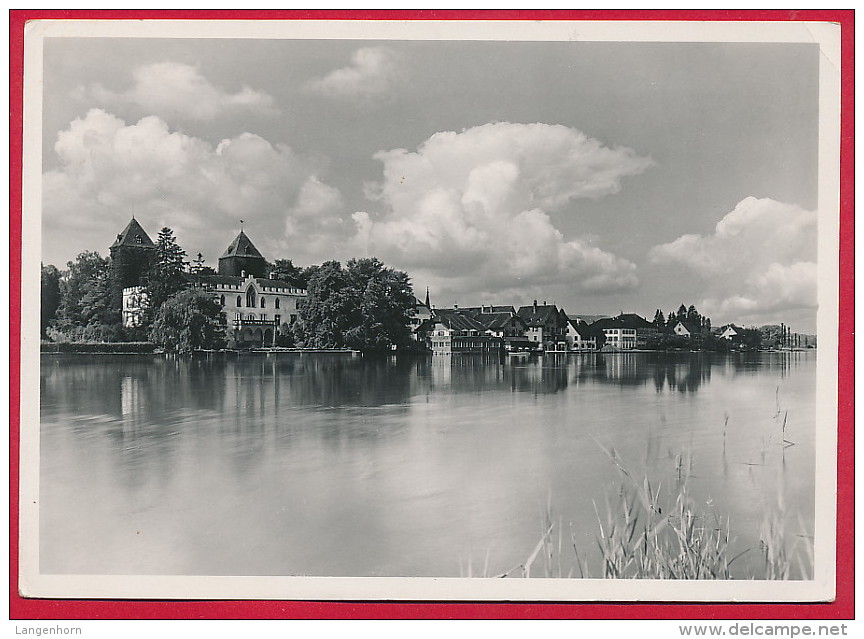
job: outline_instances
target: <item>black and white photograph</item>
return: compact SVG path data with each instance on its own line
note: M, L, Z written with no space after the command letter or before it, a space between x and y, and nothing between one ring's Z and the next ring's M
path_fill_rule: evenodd
M839 31L828 24L482 22L119 23L42 21L27 32L25 59L21 477L21 591L26 596L65 597L640 601L831 601L835 583L839 177Z

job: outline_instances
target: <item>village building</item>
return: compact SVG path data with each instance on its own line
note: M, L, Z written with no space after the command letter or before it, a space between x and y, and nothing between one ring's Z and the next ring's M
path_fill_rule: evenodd
M739 341L743 339L746 330L733 324L729 324L719 329L718 337L731 341Z
M600 349L605 342L605 337L602 331L594 329L585 322L577 319L568 319L567 329L565 335L568 350L576 352L592 352Z
M635 313L621 313L617 317L598 320L591 325L592 328L602 330L606 339L605 346L612 350L630 350L645 347L649 338L658 332L657 327Z
M526 351L532 349L532 344L526 335L527 327L523 320L514 312L491 312L475 315L473 319L483 326L487 335L501 339L506 351Z
M693 337L701 333L701 330L695 325L689 322L682 321L678 320L672 329L672 333L679 336L689 338Z
M535 299L533 305L520 307L517 313L527 327L526 335L536 348L548 351L567 351L566 333L569 319L563 309L558 309L556 305L538 304Z
M503 347L503 339L487 334L484 325L455 309L435 309L432 318L423 322L418 330L422 335L433 354L474 353L498 353Z

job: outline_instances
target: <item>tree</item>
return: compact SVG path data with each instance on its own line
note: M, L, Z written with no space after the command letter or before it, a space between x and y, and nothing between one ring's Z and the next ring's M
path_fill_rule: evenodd
M683 303L679 307L679 308L676 314L676 320L683 322L687 320L687 309Z
M186 289L175 294L161 304L155 315L150 333L150 340L168 352L177 353L188 353L200 349L222 348L225 344L225 319L221 311L221 306L212 295L198 289Z
M646 340L645 347L648 350L689 350L691 347L691 341L689 338L669 333L658 333L650 335Z
M356 291L362 292L359 302L359 324L351 328L346 335L346 341L349 346L356 349L384 351L407 346L411 339L408 324L414 309L415 300L409 277L406 273L387 267L376 258L364 258L357 260L350 260L346 266L350 286Z
M760 330L754 327L743 330L743 335L741 339L741 344L746 348L754 350L761 348L762 344L762 334Z
M156 255L154 261L145 278L148 295L148 303L151 310L151 314L156 312L165 301L187 287L188 283L185 274L186 263L185 261L186 253L178 244L171 229L164 226L160 231L156 243Z
M283 280L295 285L299 288L306 288L308 284L309 279L313 272L308 269L313 267L299 267L294 265L292 260L288 259L278 259L271 265L268 264L268 273L276 277L274 278Z
M53 265L41 265L41 290L40 309L41 311L40 334L43 339L47 338L47 328L54 321L56 313L61 301L60 290L60 283L61 275L58 269Z
M201 252L198 252L196 258L191 261L189 268L191 273L197 274L205 268L205 261Z
M55 324L58 330L70 339L79 340L109 341L122 339L123 335L120 310L113 302L113 283L109 261L96 252L86 251L78 255L75 261L67 263L67 269L60 281L60 301L56 314Z
M673 328L677 322L676 316L674 311L668 311L666 318L666 324L667 328Z
M276 335L276 345L283 347L291 347L295 346L295 337L291 326L287 323L282 323L278 328Z
M686 313L686 321L697 327L701 325L701 316L694 305L690 305Z
M653 323L658 330L662 330L666 325L666 321L662 311L658 308L655 313L654 320L653 318Z
M781 342L780 332L781 334L781 325L770 324L768 325L764 325L759 328L760 334L760 342L762 347L769 348L777 348Z
M346 274L339 261L327 261L319 267L308 283L307 296L299 310L298 322L294 326L295 337L301 346L324 348L338 348L345 347L344 336L345 331L356 322L356 318L352 317L353 307L352 291L348 290Z
M365 351L383 351L407 346L410 342L408 322L414 306L413 292L407 274L388 267L375 258L349 260L344 269L339 262L329 261L314 269L308 283L306 300L300 309L298 321L294 326L294 334L299 345L310 347L348 347Z

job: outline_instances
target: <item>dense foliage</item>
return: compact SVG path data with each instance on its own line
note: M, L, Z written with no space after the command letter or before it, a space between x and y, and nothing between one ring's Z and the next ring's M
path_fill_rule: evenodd
M60 286L61 272L53 265L41 265L41 274L40 335L43 339L47 338L47 330L50 324L54 319L61 300Z
M301 267L294 265L292 260L288 259L277 259L274 263L267 265L267 272L268 276L272 276L276 279L282 280L301 288L306 288L311 277L317 268L317 266Z
M113 286L109 260L100 256L97 252L86 251L78 255L75 261L67 262L67 270L60 280L59 287L60 298L54 321L54 330L62 334L66 340L92 341L115 341L123 338L123 333L120 310L113 302L112 290ZM49 283L51 278L43 279L43 283Z
M299 313L299 318L293 329L297 344L301 346L324 348L351 348L364 351L384 351L408 346L411 339L407 323L414 308L414 297L409 277L406 273L387 267L376 258L350 259L343 268L339 262L329 261L312 270L307 287L307 297Z
M689 337L677 335L673 333L659 333L649 337L646 341L645 349L666 351L671 350L697 350L721 352L728 352L734 344L729 341L712 334L704 333Z
M177 293L161 304L155 315L149 338L153 342L171 353L188 353L198 349L216 349L225 347L225 321L221 311L221 305L208 293L194 289L187 289Z
M711 332L711 319L702 315L694 305L686 306L682 303L676 312L670 311L665 317L661 309L656 310L652 323L660 330L674 328L679 321L687 323L692 327L702 332Z

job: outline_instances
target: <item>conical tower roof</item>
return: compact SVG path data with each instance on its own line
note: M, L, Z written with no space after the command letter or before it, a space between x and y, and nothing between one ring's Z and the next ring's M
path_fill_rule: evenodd
M244 257L264 259L262 255L242 230L231 243L223 254L220 259L234 257Z
M111 248L122 246L151 247L155 246L153 242L135 218L133 217L125 228L117 237Z

